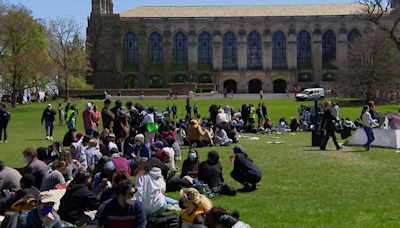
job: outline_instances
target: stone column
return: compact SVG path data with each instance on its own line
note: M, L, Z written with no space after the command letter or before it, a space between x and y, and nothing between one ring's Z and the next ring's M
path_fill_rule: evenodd
M345 67L347 66L348 52L347 32L346 28L340 28L339 33L338 40L338 44L337 53L336 57L339 62L341 67Z
M287 41L287 66L289 70L296 69L297 67L297 41L296 30L294 29L289 29L289 33Z
M247 70L247 40L246 31L244 30L239 30L239 35L237 41L237 63L238 69L239 71L246 70Z
M312 48L312 58L313 72L313 76L315 81L318 82L322 80L322 36L321 31L319 28L315 28L317 29L314 29L313 43Z
M173 62L173 42L170 30L164 30L163 41L163 84L166 88L166 84L172 82Z
M189 72L188 78L190 82L198 82L198 77L197 73L198 65L198 41L195 30L191 30L189 31L188 44L188 74ZM192 80L190 80L190 76L192 75Z
M264 30L262 40L262 59L263 69L264 71L273 69L272 68L272 38L271 33L269 29L265 29L267 30Z
M216 70L221 71L222 69L222 51L223 53L222 46L222 42L221 31L219 30L215 30L213 34L213 56L213 69Z

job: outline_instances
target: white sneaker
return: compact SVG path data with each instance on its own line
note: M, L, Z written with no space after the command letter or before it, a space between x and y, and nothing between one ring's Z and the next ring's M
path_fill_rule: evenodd
M46 139L49 140L50 140L49 136L46 136Z
M50 137L50 140L53 140L53 137Z
M2 141L0 139L0 143L2 143Z

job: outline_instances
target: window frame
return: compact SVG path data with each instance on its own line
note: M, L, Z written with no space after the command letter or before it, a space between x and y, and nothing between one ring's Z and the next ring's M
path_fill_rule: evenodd
M138 64L138 39L137 37L134 33L130 32L129 32L124 36L123 41L123 47L124 59L123 57L124 64ZM132 47L128 47L130 42L134 42L133 43Z
M148 57L149 65L152 64L163 64L163 37L157 32L152 32L148 39L148 51L149 55ZM155 49L154 47L154 44L156 41L158 45ZM157 53L157 58L154 58L154 53Z
M212 64L213 62L213 58L212 53L213 55L212 48L213 43L212 41L212 37L209 33L204 31L198 37L198 64ZM207 42L207 48L203 47L204 42ZM206 54L206 58L204 55L202 54ZM205 37L203 36L204 34L205 36Z
M186 34L185 34L182 32L178 32L174 35L173 40L173 58L174 64L187 64L188 62L188 40ZM182 46L178 45L181 44L182 44Z

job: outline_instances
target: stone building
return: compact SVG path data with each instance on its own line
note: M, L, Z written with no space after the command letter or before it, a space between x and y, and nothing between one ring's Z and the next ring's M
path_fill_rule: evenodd
M355 15L361 13L361 6L356 4L294 5L268 6L240 6L138 7L114 15L112 0L92 0L92 11L88 21L87 40L91 45L91 60L94 72L88 81L98 88L166 88L168 83L177 82L215 83L220 92L225 88L236 93L258 93L259 91L279 93L292 90L296 86L300 88L315 86L322 86L329 89L329 81L333 80L338 71L331 61L336 58L347 59L348 41L361 36L374 25L367 21L358 19Z

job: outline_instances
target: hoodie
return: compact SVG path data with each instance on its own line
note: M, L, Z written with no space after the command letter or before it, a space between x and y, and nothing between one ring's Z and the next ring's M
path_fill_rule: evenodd
M202 129L199 123L196 119L192 119L188 127L188 135L189 141L197 141L201 140L201 138L205 133Z
M144 174L140 174L136 176L135 183L136 192L134 198L134 199L142 202L145 212L147 217L156 212L163 207L166 201L164 194L166 190L166 184L162 175L160 168L153 167L148 173Z
M231 228L251 228L251 226L241 221L239 221Z
M81 143L77 142L71 144L71 152L72 158L80 162L82 168L83 167L85 170L88 166L87 161L87 157L85 151L86 148L81 145Z
M219 186L221 182L222 176L222 167L219 161L214 161L209 159L206 161L201 163L199 167L199 171L198 176L199 181L203 181L206 185L207 183L210 188L213 188Z
M92 105L91 103L87 103L86 109L83 113L84 128L87 129L95 129L96 127L96 122L97 120L95 112L92 109Z
M62 220L75 224L78 222L79 218L83 215L86 210L96 210L99 206L99 201L97 200L95 195L82 184L71 183L68 187L64 195L60 201L60 207L58 212Z

